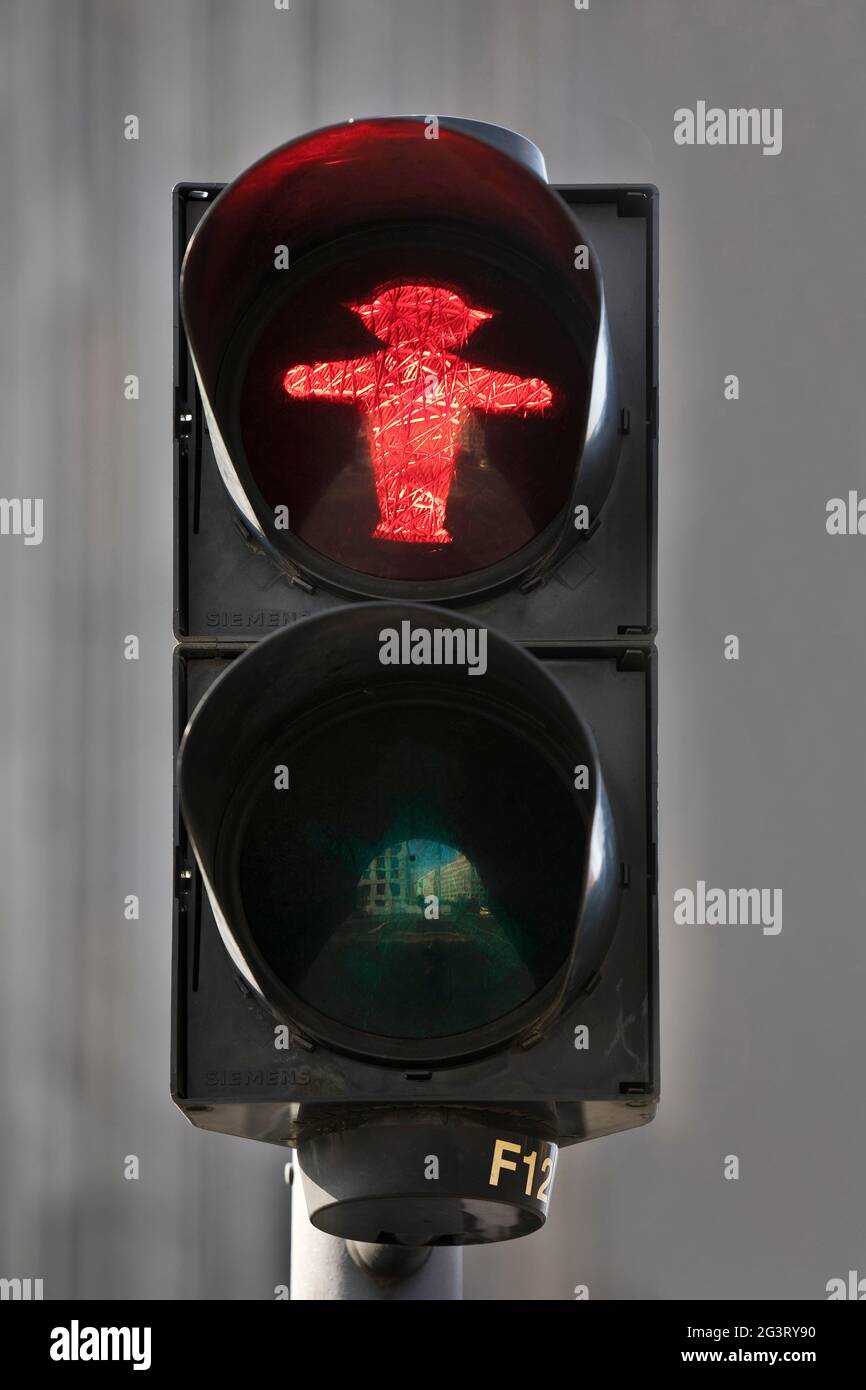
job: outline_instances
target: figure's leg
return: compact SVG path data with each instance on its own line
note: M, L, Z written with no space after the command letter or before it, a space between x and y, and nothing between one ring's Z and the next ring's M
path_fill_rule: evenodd
M384 538L388 533L389 517L393 514L389 499L389 491L388 450L384 447L382 439L373 434L372 422L369 424L368 431L370 454L374 475L374 482L379 512L379 522L372 534L374 538Z
M420 460L414 472L413 483L406 522L413 526L419 537L429 542L443 544L450 543L452 538L446 527L445 521L447 502L454 471L454 450L450 440L443 440L439 438L436 448L430 450L426 457Z
M380 511L380 521L373 533L373 538L409 542L449 543L452 539L445 527L445 510L449 475L444 494L440 494L438 487L431 487L431 472L429 461L414 459L407 462L384 450L380 460L375 460L377 497Z
M394 492L388 534L393 539L408 542L446 544L452 539L445 526L446 497L440 491L427 461L412 460L404 469Z

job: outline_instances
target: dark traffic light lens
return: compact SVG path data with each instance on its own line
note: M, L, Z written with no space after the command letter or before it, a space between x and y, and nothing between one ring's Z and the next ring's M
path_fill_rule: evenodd
M288 549L299 541L325 564L391 582L443 582L491 568L526 550L566 511L585 432L587 397L586 355L593 345L590 327L582 346L557 313L555 297L479 254L457 249L443 232L442 244L406 242L344 254L305 274L303 263L289 273L292 292L278 305L261 309L262 325L256 333L242 325L243 358L234 357L221 382L228 414L235 422L235 448L264 504L263 513L280 519L272 538Z
M311 1009L349 1029L390 1038L433 1039L480 1028L525 1004L565 963L573 941L584 869L584 828L569 782L528 737L483 713L417 698L407 703L378 702L328 721L272 750L243 793L245 812L236 837L239 892L245 919L255 945L281 986ZM287 766L291 786L277 790L272 768Z

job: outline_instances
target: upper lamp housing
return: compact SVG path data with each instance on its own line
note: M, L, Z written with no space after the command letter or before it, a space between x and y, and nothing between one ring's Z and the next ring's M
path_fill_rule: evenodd
M398 117L354 121L303 136L262 158L223 191L198 226L186 251L181 280L182 314L216 460L226 487L251 534L291 576L344 596L440 601L476 596L530 581L557 565L593 526L613 480L620 444L620 414L602 282L587 239L564 201L546 184L542 157L521 137L480 123Z

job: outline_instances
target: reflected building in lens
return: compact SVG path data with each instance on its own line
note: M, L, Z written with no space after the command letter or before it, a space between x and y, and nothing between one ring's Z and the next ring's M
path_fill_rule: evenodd
M417 879L416 892L423 897L434 895L442 902L454 904L461 902L478 907L487 906L487 894L481 879L473 864L461 853L445 864L434 866Z
M413 883L414 856L408 844L404 842L386 848L373 860L358 881L357 906L360 911L371 913L403 913L416 907L416 895Z

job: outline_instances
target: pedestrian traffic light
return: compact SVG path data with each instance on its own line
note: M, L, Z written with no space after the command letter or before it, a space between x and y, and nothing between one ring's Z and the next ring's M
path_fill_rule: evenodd
M268 155L226 188L182 184L174 196L179 276L176 347L176 663L177 786L173 1097L198 1126L297 1147L311 1218L322 1230L364 1241L424 1246L504 1239L538 1229L547 1214L558 1147L646 1122L658 1097L655 942L655 191L647 188L550 188L539 153L520 137L472 122L395 118L354 122L306 136Z

